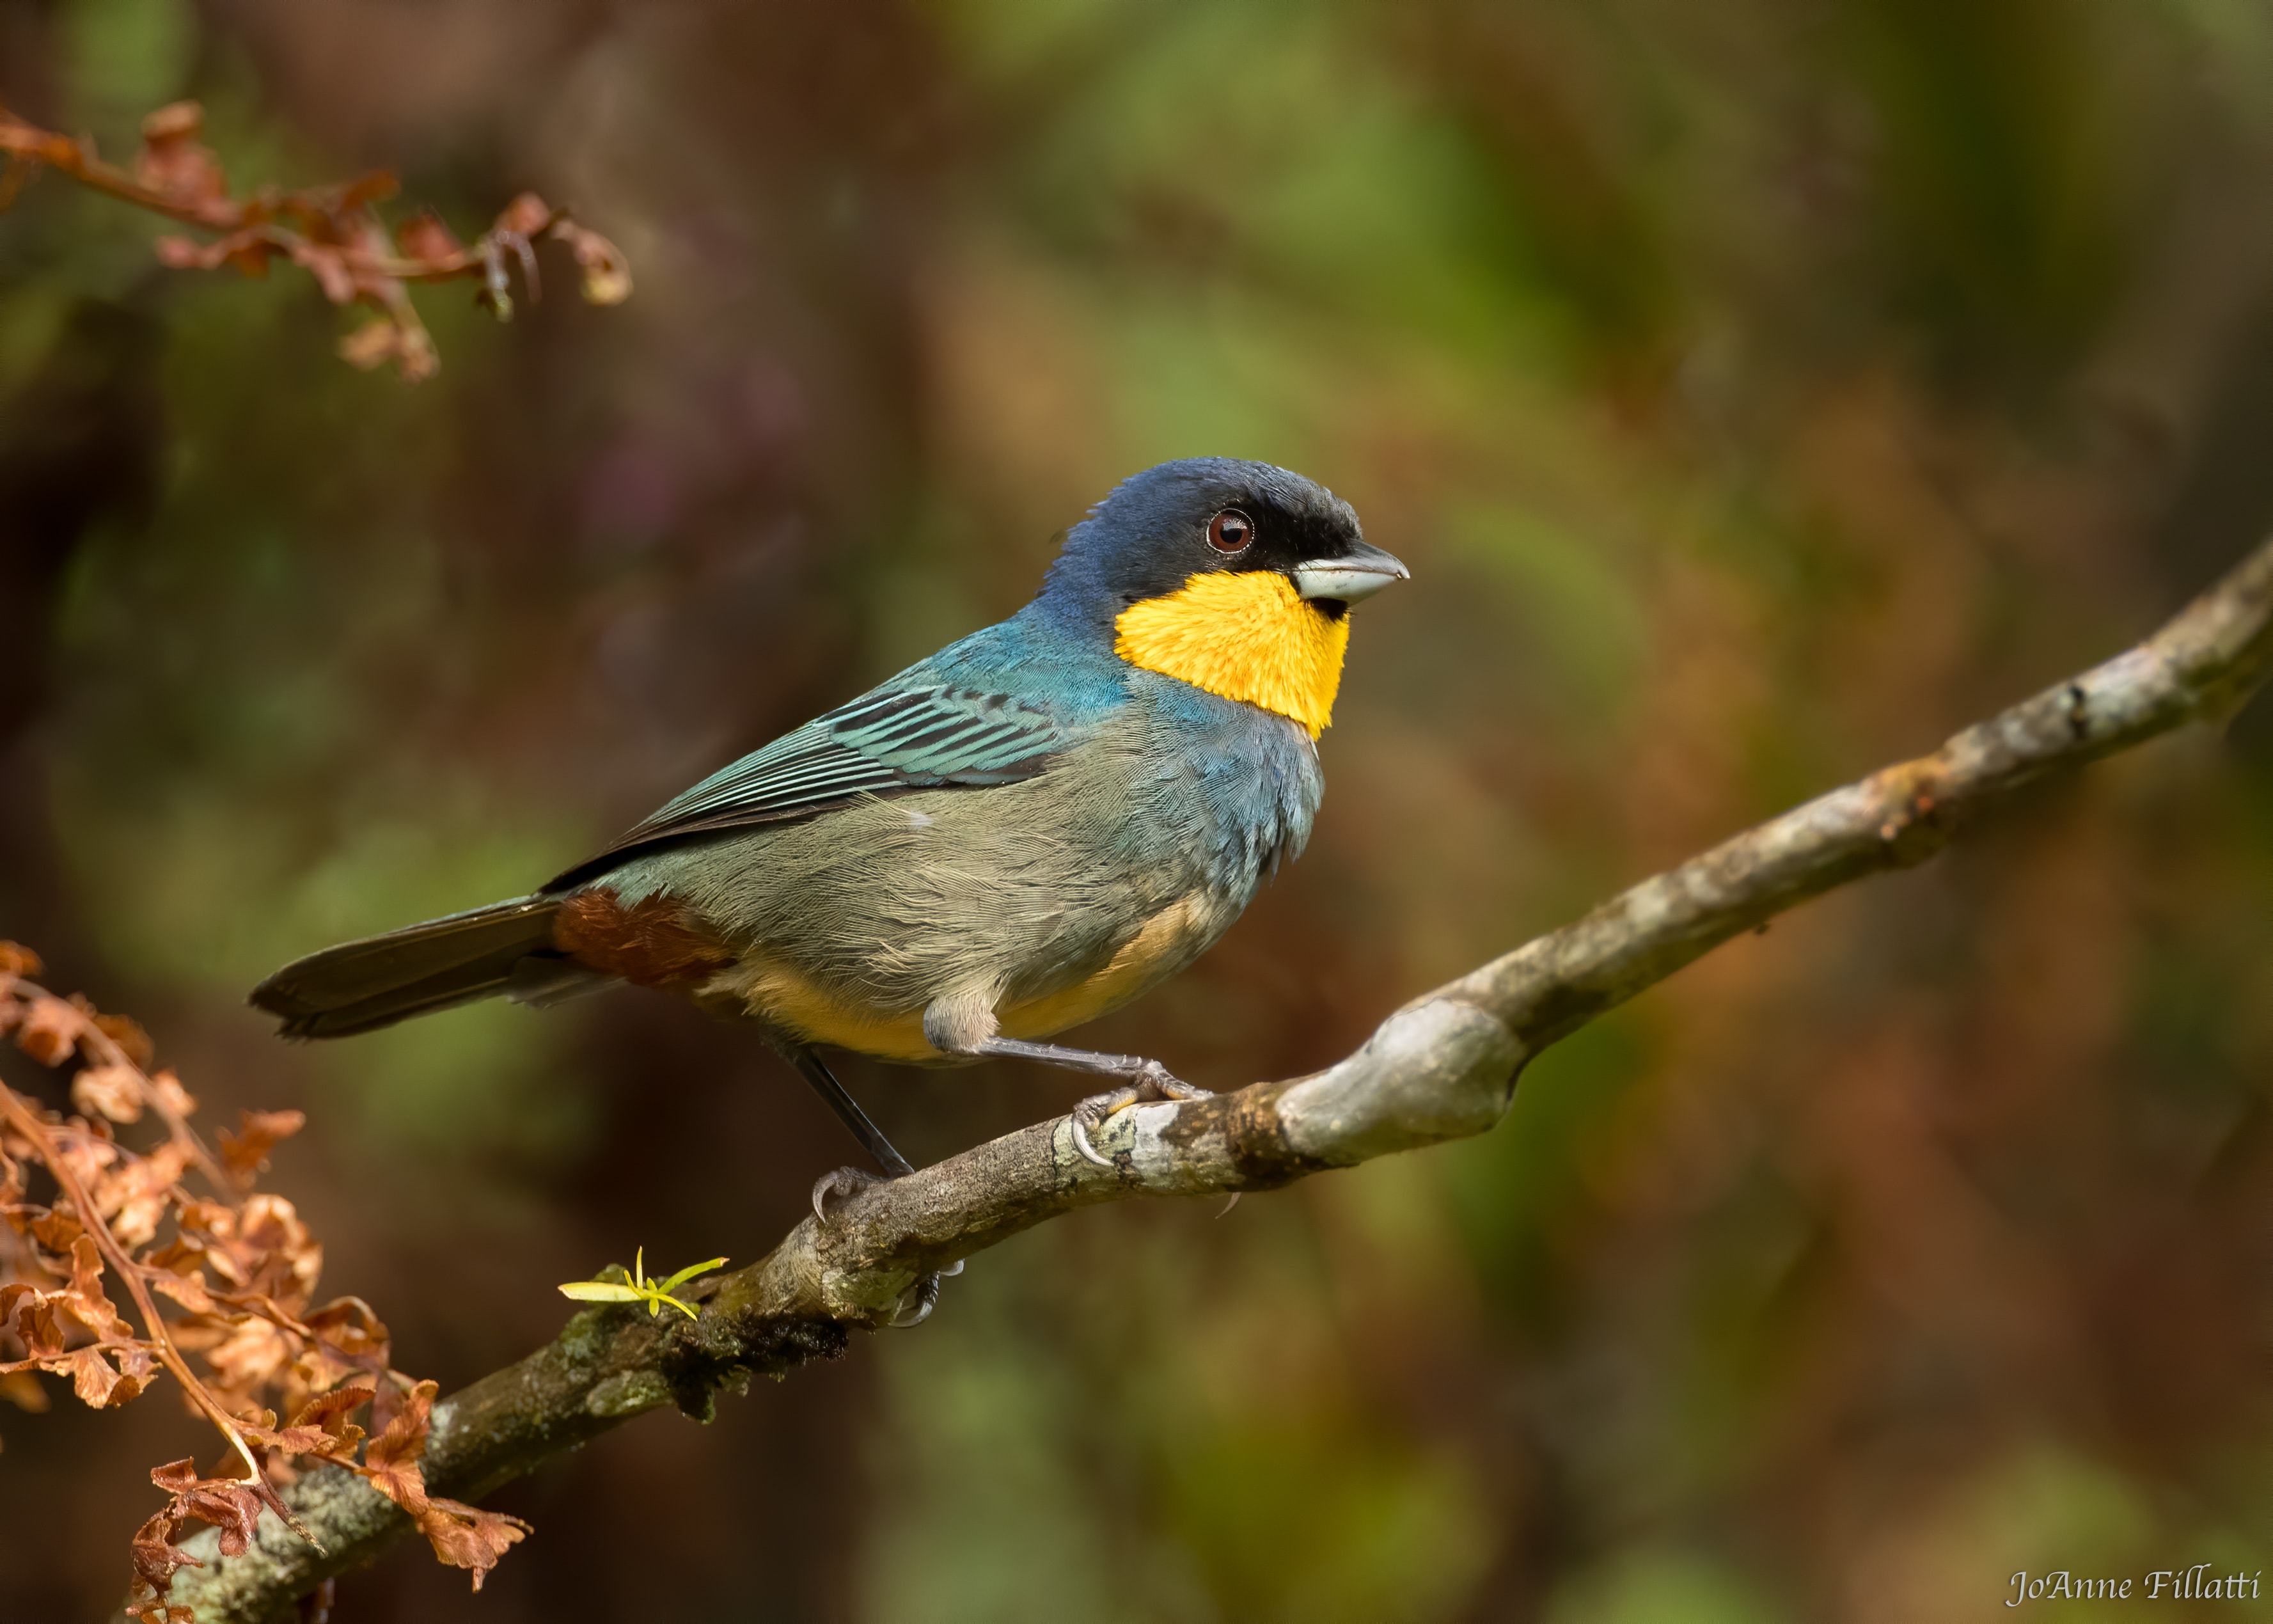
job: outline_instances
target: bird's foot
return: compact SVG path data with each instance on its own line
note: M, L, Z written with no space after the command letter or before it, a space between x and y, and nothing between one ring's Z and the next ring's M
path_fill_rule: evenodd
M825 1229L834 1222L838 1209L862 1192L889 1180L850 1166L838 1168L816 1181L810 1197L817 1222ZM964 1262L958 1259L942 1269L924 1274L901 1295L889 1325L895 1328L914 1327L928 1318L937 1303L942 1278L963 1273Z
M1209 1097L1211 1091L1185 1082L1171 1074L1159 1061L1131 1058L1134 1071L1130 1081L1118 1088L1081 1100L1070 1114L1072 1140L1078 1154L1096 1166L1110 1169L1114 1162L1096 1150L1091 1137L1110 1116L1135 1104L1163 1100L1183 1101Z
M1108 1054L1006 1037L995 1034L955 1051L975 1056L1013 1057L1123 1079L1121 1087L1079 1101L1069 1117L1072 1139L1079 1155L1102 1169L1114 1164L1097 1151L1090 1136L1111 1116L1133 1104L1157 1100L1183 1101L1208 1097L1210 1092L1179 1079L1159 1062L1136 1056Z
M941 1292L941 1273L931 1272L919 1276L900 1297L892 1317L888 1323L891 1328L911 1328L924 1322L930 1315L936 1305Z
M811 1191L811 1205L817 1221L825 1228L834 1222L836 1208L867 1189L886 1181L879 1176L849 1166L838 1168L818 1179Z

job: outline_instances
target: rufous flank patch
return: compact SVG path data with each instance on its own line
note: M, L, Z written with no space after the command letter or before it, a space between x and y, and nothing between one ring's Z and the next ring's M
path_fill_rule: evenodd
M627 908L605 889L594 887L565 898L552 921L553 948L581 966L643 986L664 987L693 983L733 962L734 955L693 922L681 905L667 896L651 896Z

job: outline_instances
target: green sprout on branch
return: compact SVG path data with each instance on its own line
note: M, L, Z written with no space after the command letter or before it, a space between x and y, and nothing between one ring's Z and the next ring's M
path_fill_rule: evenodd
M627 1281L599 1279L560 1284L559 1290L574 1300L601 1302L646 1302L650 1317L659 1316L662 1306L666 1304L693 1319L697 1317L697 1310L671 1294L675 1289L694 1277L719 1268L729 1260L723 1256L689 1266L658 1282L648 1279L643 1273L643 1246L638 1252Z

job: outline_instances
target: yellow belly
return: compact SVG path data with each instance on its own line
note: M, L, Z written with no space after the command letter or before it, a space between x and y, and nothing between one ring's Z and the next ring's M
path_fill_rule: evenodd
M1024 1039L1044 1038L1099 1017L1136 998L1180 966L1195 949L1204 910L1196 898L1189 898L1152 916L1101 970L1066 988L998 1011L999 1029L1004 1035Z
M887 1060L919 1064L949 1060L924 1034L922 1007L892 1013L844 999L777 958L752 952L706 989L712 1001L739 1004L751 1016L811 1043L843 1049ZM1192 951L1204 909L1191 898L1156 914L1098 971L1073 983L996 1010L997 1030L1002 1035L1028 1040L1043 1039L1105 1014L1140 995L1179 966Z

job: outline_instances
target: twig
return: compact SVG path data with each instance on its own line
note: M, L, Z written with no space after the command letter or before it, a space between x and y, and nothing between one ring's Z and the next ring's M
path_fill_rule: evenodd
M1727 940L1793 906L1872 873L1922 861L1947 841L1958 822L2047 772L2089 761L2193 721L2230 716L2273 666L2273 543L2264 545L2146 643L1958 734L1933 755L1890 767L1772 820L1627 891L1586 917L1416 999L1389 1017L1361 1049L1323 1072L1187 1102L1140 1105L1111 1119L1099 1140L1114 1166L1101 1170L1075 1153L1067 1120L1036 1124L850 1199L826 1226L808 1217L761 1262L711 1283L694 1323L661 1323L625 1307L581 1312L552 1344L436 1405L425 1465L436 1491L473 1500L637 1413L668 1403L707 1416L718 1389L841 1352L850 1330L887 1325L905 1289L920 1276L1073 1208L1140 1195L1212 1195L1275 1187L1315 1172L1486 1131L1504 1114L1520 1064L1549 1045ZM367 1560L410 1524L393 1505L334 1467L309 1473L286 1495L326 1545L324 1554L268 1529L243 1558L219 1560L204 1535L189 1546L212 1566L185 1575L176 1590L205 1624L257 1624L335 1573Z
M109 1270L116 1275L132 1297L152 1352L182 1386L187 1396L222 1433L246 1467L247 1479L255 1492L303 1538L313 1542L318 1537L279 1499L238 1423L191 1369L176 1344L169 1325L156 1307L142 1268L102 1222L96 1204L39 1116L11 1089L0 1088L0 1115L12 1130L31 1145L71 1204L85 1234L91 1238Z
M387 1330L362 1298L339 1297L310 1311L322 1252L284 1199L254 1190L269 1150L304 1124L299 1112L244 1112L239 1135L222 1134L216 1160L187 1123L197 1104L169 1071L148 1073L149 1040L133 1021L50 993L27 978L40 965L31 950L0 941L0 1032L42 1065L80 1062L70 1094L85 1116L63 1118L0 1083L0 1214L7 1237L0 1289L0 1337L20 1345L22 1357L0 1360L0 1379L39 1372L69 1378L76 1397L99 1410L132 1401L164 1370L224 1435L248 1476L202 1477L191 1458L157 1466L150 1480L166 1497L131 1540L129 1614L152 1624L187 1624L192 1614L169 1595L184 1558L178 1543L192 1524L217 1530L224 1553L242 1553L270 1512L304 1539L314 1538L274 1488L293 1461L334 1462L402 1507L445 1563L469 1569L475 1590L527 1525L428 1492L420 1468L436 1387L391 1368ZM146 1153L128 1148L111 1129L154 1111L168 1124L167 1142ZM104 1289L106 1274L123 1282L144 1323L139 1337ZM26 1199L26 1162L43 1171L58 1190L51 1204ZM193 1198L179 1181L201 1158L215 1190L212 1199ZM177 1322L161 1316L159 1293L189 1312ZM350 1418L368 1404L372 1414L370 1442ZM259 1401L286 1400L287 1424ZM202 1350L211 1373L200 1378L189 1355ZM149 1247L169 1221L176 1232L164 1246ZM242 1335L260 1321L267 1335Z
M182 1145L217 1195L229 1200L240 1196L242 1179L233 1177L219 1162L178 1103L179 1086L168 1087L151 1075L123 1041L92 1016L84 1021L75 1037L81 1056L94 1060L106 1069L130 1074L137 1097L166 1125L169 1135ZM19 990L37 990L20 977L15 982ZM139 1027L127 1022L127 1029L139 1034Z
M283 258L309 270L333 304L364 303L379 312L379 317L341 342L341 357L366 368L391 360L407 381L431 376L439 365L431 341L409 297L405 283L472 279L482 282L478 299L503 320L512 313L509 267L519 266L529 297L539 292L534 241L552 240L567 245L581 269L584 297L597 305L619 303L632 292L628 265L613 244L530 192L514 198L484 236L462 246L431 213L416 215L392 237L372 207L396 192L395 177L381 170L341 184L296 190L261 187L247 197L233 197L217 157L198 141L204 117L199 104L187 101L160 109L142 121L143 146L131 171L101 160L89 138L71 138L33 125L0 107L0 150L9 160L0 177L0 209L5 209L41 167L53 170L94 191L218 236L209 244L169 236L155 245L161 262L179 268L234 267L250 275L265 275L271 259Z

